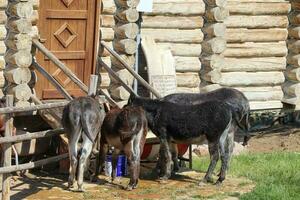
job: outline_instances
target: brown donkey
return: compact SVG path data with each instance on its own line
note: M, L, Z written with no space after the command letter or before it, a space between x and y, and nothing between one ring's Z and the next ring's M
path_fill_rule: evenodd
M103 122L101 130L100 148L99 157L97 165L96 172L97 174L99 172L99 168L102 169L108 149L108 144L115 147L112 157L112 181L114 181L116 174L117 157L122 150L126 156L128 160L129 167L130 173L130 181L126 189L131 190L137 187L138 180L140 171L140 157L142 153L148 129L145 113L141 107L132 106L128 106L122 109L117 108L112 110L108 112Z

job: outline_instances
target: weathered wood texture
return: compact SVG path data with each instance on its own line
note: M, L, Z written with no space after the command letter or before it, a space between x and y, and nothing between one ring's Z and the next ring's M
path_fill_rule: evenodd
M284 96L283 100L285 103L292 104L299 108L300 104L300 92L299 88L300 78L300 42L299 37L300 19L299 2L295 1L291 1L292 5L291 3L292 11L288 14L289 20L291 25L288 31L290 37L288 41L287 40L287 45L289 50L289 54L287 57L287 62L289 65L286 70L285 73L286 81L282 86L282 88L284 92Z

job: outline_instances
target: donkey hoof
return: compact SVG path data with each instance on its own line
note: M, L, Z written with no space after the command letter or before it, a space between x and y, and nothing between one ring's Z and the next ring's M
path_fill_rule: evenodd
M85 192L85 191L81 185L80 188L79 186L77 192Z
M128 191L130 191L134 189L133 185L128 185L125 189Z
M222 182L218 181L217 182L213 184L217 187L221 187L222 186Z

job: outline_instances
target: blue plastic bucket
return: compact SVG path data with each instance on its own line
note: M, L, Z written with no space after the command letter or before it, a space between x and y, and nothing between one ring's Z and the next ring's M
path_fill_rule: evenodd
M125 155L119 155L118 158L116 169L117 169L116 176L118 177L122 176L126 176L127 174L127 160ZM105 165L105 175L111 177L112 169L112 155L108 155L106 156Z

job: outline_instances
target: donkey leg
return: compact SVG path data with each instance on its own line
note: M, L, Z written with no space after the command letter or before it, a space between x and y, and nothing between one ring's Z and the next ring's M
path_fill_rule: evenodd
M137 167L137 163L135 162L136 156L134 151L133 142L131 141L127 143L124 148L124 152L127 158L129 167L130 179L129 183L126 189L126 190L130 190L134 189L137 183L138 175L138 171L137 173L138 168Z
M69 143L68 147L69 151L70 166L69 170L68 187L71 188L72 188L75 182L76 172L77 172L78 158L78 150L77 146L81 133L80 129L78 129L71 132L74 134L69 134L69 139L68 137Z
M205 176L202 182L206 183L207 182L211 182L213 181L211 176L214 170L219 159L219 148L218 141L216 141L212 142L208 141L208 145L210 156L210 160L211 160L207 171ZM201 185L201 182L200 183Z
M116 177L117 167L118 157L120 153L120 150L118 149L114 149L112 156L112 175L111 173L112 182L114 181Z
M171 142L170 145L170 149L172 157L173 165L173 172L178 172L180 168L179 166L178 157L178 148L176 143Z
M78 189L80 191L84 191L83 188L83 177L84 171L86 168L86 164L89 157L92 151L93 147L93 142L89 139L83 133L82 139L83 137L82 148L81 153L79 161L78 175L77 179Z
M233 152L234 146L234 135L235 131L231 131L231 130L229 131L226 141L225 152L226 156L227 154L228 160L226 168L227 172L229 169L231 160Z
M159 179L166 180L171 176L171 159L172 159L169 147L169 141L168 143L167 139L161 139L160 142L161 143L160 145L159 156L161 156L163 160L162 159L161 166L161 173L164 175Z
M224 131L221 136L219 142L219 146L221 157L221 168L219 178L216 183L216 185L219 185L225 180L226 172L228 164L228 156L229 151L228 147L230 147L226 144L230 138L229 137L228 133L230 128L230 124ZM228 153L226 153L227 151Z
M104 137L105 136L101 136L100 143L100 147L99 154L96 158L96 163L95 176L94 174L93 180L96 180L99 174L103 168L103 167L105 163L105 158L108 151L108 145Z

